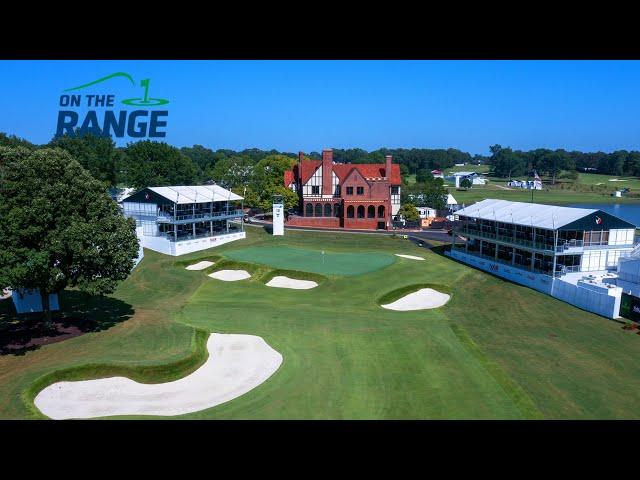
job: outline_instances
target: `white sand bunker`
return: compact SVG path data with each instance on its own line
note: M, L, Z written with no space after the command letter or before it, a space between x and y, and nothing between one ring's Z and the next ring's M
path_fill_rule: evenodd
M407 311L429 309L441 307L449 301L450 295L442 293L430 288L424 288L407 295L399 299L392 303L380 306L386 309L401 311Z
M214 265L214 262L208 261L202 261L195 264L190 265L185 268L188 270L202 270L211 266Z
M221 270L207 275L212 278L218 279L224 281L237 281L249 278L252 276L245 270Z
M34 403L41 412L53 419L88 418L118 415L149 415L172 416L204 410L229 401L248 392L265 381L278 369L282 362L282 355L269 346L260 336L233 334L212 334L207 343L209 354L207 361L195 372L177 381L159 384L141 384L124 377L115 377L86 381L58 382L44 389L36 396Z
M409 259L416 260L425 260L424 258L416 256L411 255L399 254L395 254L396 256Z
M311 281L294 279L284 276L276 276L265 284L270 287L284 288L295 289L309 289L317 287L319 285L315 281Z

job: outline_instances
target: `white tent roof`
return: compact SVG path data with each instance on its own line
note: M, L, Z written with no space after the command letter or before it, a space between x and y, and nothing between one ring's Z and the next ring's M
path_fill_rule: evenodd
M491 199L486 199L473 205L457 211L456 214L471 217L502 222L548 229L555 229L571 223L597 211L593 209L578 208L554 206L542 204L528 203Z
M148 189L177 204L186 204L206 202L212 202L235 200L242 200L242 197L232 192L217 185L206 185L202 186L176 186L154 187L148 187Z
M455 199L451 194L447 194L447 205L457 205L457 201Z

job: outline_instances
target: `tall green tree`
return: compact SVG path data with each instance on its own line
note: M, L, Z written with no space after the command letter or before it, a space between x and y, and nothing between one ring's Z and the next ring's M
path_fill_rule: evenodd
M293 191L285 187L283 183L284 172L291 169L295 163L295 159L284 155L269 155L258 162L253 170L252 182L253 190L259 194L259 207L267 211L271 209L273 195L282 195L286 209L295 208L298 203L298 197Z
M138 189L149 186L192 185L197 181L197 169L192 160L180 152L180 150L163 142L144 141L129 143L125 150L125 158L123 163L124 177L128 186Z
M24 147L30 149L34 149L39 148L34 144L25 139L18 137L15 135L7 135L6 133L0 132L0 146L15 147Z
M108 187L116 185L117 170L116 166L119 153L116 148L115 143L111 137L97 136L87 133L81 136L79 133L73 136L66 136L56 137L49 142L48 146L62 148L71 154L83 167L89 171L94 178L106 183Z
M117 205L108 195L102 183L97 180L64 150L47 148L31 151L24 148L0 147L0 246L0 286L13 288L39 289L46 320L51 321L49 295L70 286L91 294L105 294L113 292L118 283L129 275L139 252L134 221L123 216Z
M409 203L402 205L397 214L400 215L406 220L412 222L418 221L420 219L419 212L415 206L415 205Z
M249 186L253 176L254 163L249 157L239 156L234 156L219 160L211 171L211 179L224 188L237 190Z

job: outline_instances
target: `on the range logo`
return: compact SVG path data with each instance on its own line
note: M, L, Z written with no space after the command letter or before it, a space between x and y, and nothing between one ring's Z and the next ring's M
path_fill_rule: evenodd
M598 216L596 216L595 219L596 224L598 224L598 225L602 224L602 219Z
M150 79L143 79L138 83L143 90L141 96L122 99L119 103L128 107L137 107L133 109L115 110L116 95L112 93L86 94L62 94L59 99L59 106L63 108L58 113L56 137L66 135L71 136L88 133L98 136L111 136L119 138L127 137L136 138L158 138L166 136L166 131L160 130L166 126L167 122L164 118L168 116L168 110L149 110L168 104L170 100L149 96L150 84ZM64 92L72 92L82 90L113 79L124 78L134 87L137 85L132 76L124 72L117 72L93 81L64 90ZM89 108L84 114L80 111Z

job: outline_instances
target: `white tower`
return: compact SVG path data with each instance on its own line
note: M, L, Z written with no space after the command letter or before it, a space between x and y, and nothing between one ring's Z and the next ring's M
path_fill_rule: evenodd
M280 195L273 195L273 235L284 236L284 212L283 197Z

